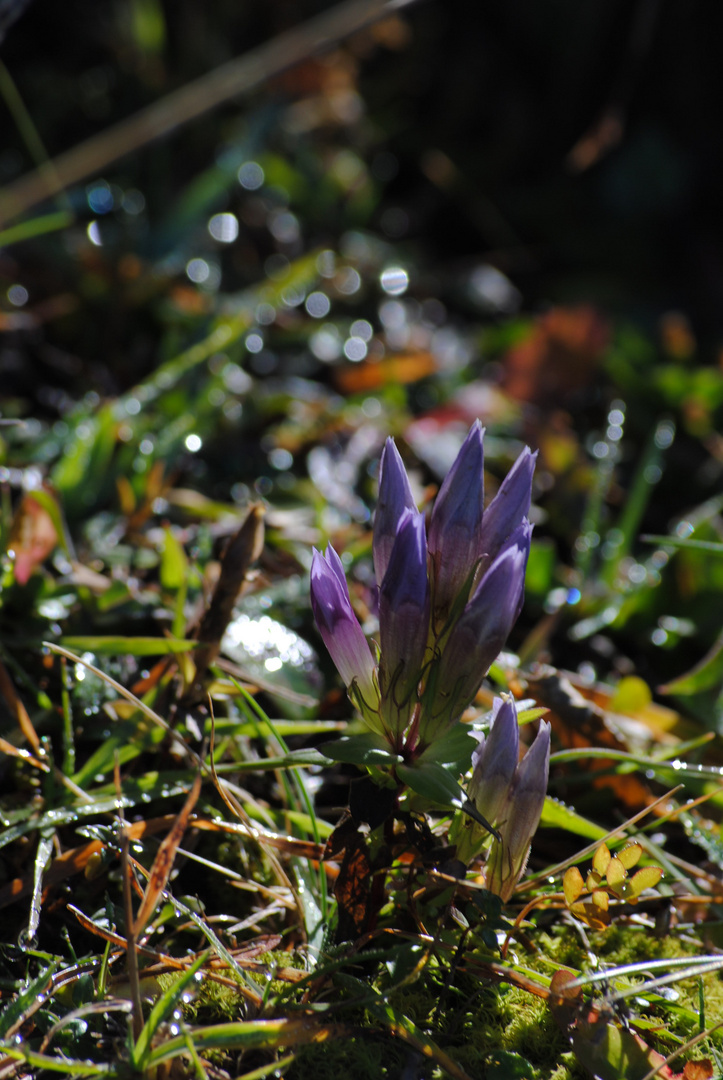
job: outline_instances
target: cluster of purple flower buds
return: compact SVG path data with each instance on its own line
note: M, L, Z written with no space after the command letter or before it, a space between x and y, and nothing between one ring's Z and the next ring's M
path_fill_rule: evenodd
M494 699L491 730L487 736L480 735L478 745L472 755L473 774L468 789L468 796L475 804L479 812L499 833L499 840L493 842L490 835L469 817L459 820L455 838L458 858L466 862L491 842L491 849L486 868L486 884L491 891L508 900L525 868L530 848L530 841L538 826L544 804L549 768L550 742L550 725L541 720L538 734L521 761L519 755L519 732L517 714L513 698L507 697Z
M427 532L424 514L417 509L402 460L392 439L388 439L382 455L378 503L373 532L374 567L379 591L379 645L377 662L351 606L342 563L331 545L325 555L315 550L311 573L311 600L317 626L353 701L370 727L383 736L392 750L414 758L449 729L473 700L517 618L522 605L531 531L528 519L535 454L525 447L487 508L483 507L483 431L478 420L472 427L436 498Z

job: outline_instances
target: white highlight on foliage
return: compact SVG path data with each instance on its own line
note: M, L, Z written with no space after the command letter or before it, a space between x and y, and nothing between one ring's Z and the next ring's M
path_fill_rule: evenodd
M384 269L380 276L380 283L382 288L388 295L395 296L401 295L407 290L409 283L409 274L404 268L397 266L392 266Z
M239 225L238 220L234 214L230 213L219 213L210 218L208 225L208 230L211 236L219 242L228 244L232 243L237 239L239 232Z

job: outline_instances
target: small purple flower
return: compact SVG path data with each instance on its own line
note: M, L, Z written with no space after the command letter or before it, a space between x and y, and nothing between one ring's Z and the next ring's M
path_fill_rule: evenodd
M516 770L505 807L497 824L502 839L493 843L487 867L487 887L506 901L511 897L518 881L525 869L530 849L531 840L538 826L544 805L549 771L550 743L550 724L541 720L537 736Z
M482 561L478 571L478 576L482 575L514 531L529 516L533 475L537 454L525 447L503 481L497 493L484 512L480 542Z
M489 669L502 648L520 612L524 594L524 580L530 544L531 528L528 522L523 522L510 537L507 544L477 586L472 597L452 627L448 638L442 647L437 669L430 682L427 705L427 715L420 728L421 739L426 744L436 737L439 731L456 720L473 699Z
M330 544L325 555L314 549L311 573L311 602L316 622L325 644L341 676L351 693L356 692L371 711L377 709L379 695L376 679L376 665L362 629L352 609L342 563L336 552Z
M402 515L407 510L418 512L411 490L406 471L393 439L388 438L381 456L378 502L375 516L373 534L373 553L377 585L381 586L386 573Z
M430 604L427 571L427 549L424 517L417 512L407 509L402 515L380 591L380 641L381 647L380 682L386 726L397 733L403 729L416 702L416 690L420 680L427 642Z
M441 627L466 581L471 581L477 561L482 553L481 543L483 514L483 430L479 421L475 421L438 493L431 516L429 532L429 548L432 569L434 617L436 626Z
M497 821L507 798L519 761L519 731L515 706L511 697L495 697L493 705L492 726L487 736L480 735L478 747L472 753L473 774L468 789L468 795L484 818L491 823Z
M456 721L473 699L521 610L531 531L526 515L529 510L535 455L525 448L487 510L483 512L483 428L475 421L441 487L431 515L427 540L424 516L417 510L403 462L392 439L386 441L380 464L379 500L373 529L373 551L376 581L379 588L380 648L379 670L352 610L341 561L330 546L325 557L315 551L311 577L312 603L319 629L355 704L373 728L384 731L390 742L413 758Z

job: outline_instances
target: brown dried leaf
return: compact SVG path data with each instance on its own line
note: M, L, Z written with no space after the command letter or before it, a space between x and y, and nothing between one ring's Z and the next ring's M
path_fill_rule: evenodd
M149 921L157 905L159 898L169 879L176 853L188 825L188 820L200 794L202 777L198 774L182 809L178 815L170 832L161 844L155 858L143 898L133 926L133 933L135 937L139 936Z

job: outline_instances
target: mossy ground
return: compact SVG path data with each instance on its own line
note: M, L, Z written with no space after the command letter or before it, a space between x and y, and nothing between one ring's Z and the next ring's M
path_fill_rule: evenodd
M557 1023L545 999L511 984L490 982L461 968L451 975L448 967L431 957L416 979L386 993L388 1004L414 1024L471 1077L493 1080L584 1080L587 1074L570 1050L569 1038ZM418 1049L393 1034L341 988L331 985L328 993L320 995L330 1006L330 1023L343 1024L344 1035L300 1047L287 1074L293 1080L333 1080L344 1075L360 1080L418 1075L431 1079L448 1075L433 1058L426 1061ZM698 979L681 980L673 986L679 997L671 1002L643 994L644 975L634 977L642 991L619 1011L620 1022L659 1021L644 1034L649 1044L665 1055L696 1033L701 984ZM588 941L601 966L611 969L642 961L700 955L700 945L692 935L655 937L645 926L619 924L598 932L588 932ZM560 923L534 933L536 952L517 950L518 964L547 978L559 967L591 972L592 958L575 927ZM244 1015L243 997L226 987L206 980L197 997L187 1008L187 1018L196 1023L216 1023L234 1020ZM707 1020L723 1015L723 983L715 973L702 978ZM267 955L268 963L290 966L294 960L287 952ZM601 1004L611 991L611 983L598 986L593 999ZM382 966L375 981L378 990L385 990L389 975ZM634 984L633 979L612 978L615 991ZM282 996L293 1007L295 994L285 987Z

